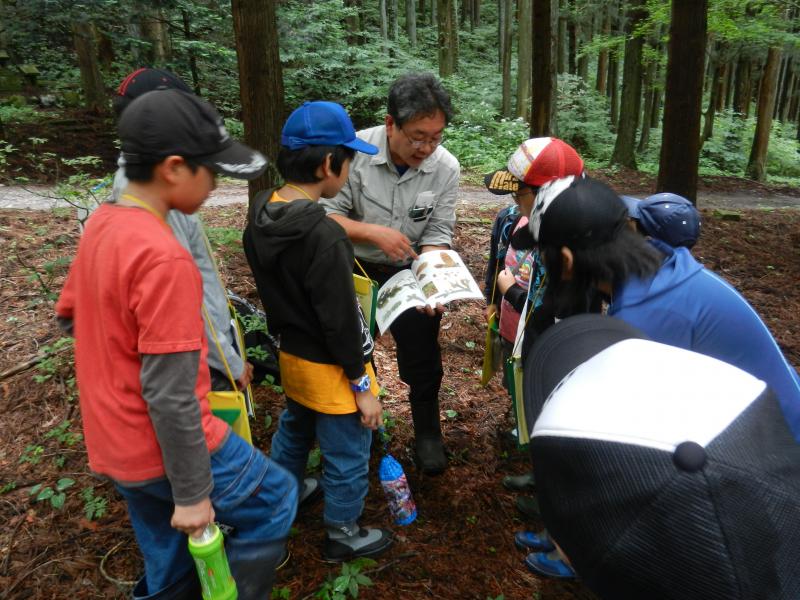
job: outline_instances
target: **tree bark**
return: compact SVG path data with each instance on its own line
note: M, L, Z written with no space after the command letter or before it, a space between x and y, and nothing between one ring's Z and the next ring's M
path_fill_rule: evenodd
M773 119L778 73L781 57L781 47L771 47L768 51L767 60L762 78L758 101L756 130L746 171L746 176L757 181L766 181L766 160L769 142L769 136Z
M567 42L568 46L567 51L567 72L574 75L577 73L577 57L576 59L578 39L577 38L577 32L576 17L574 13L570 13L566 20L567 38ZM567 8L569 8L570 0L565 0Z
M518 20L518 50L517 54L518 64L516 99L516 116L521 117L526 121L530 120L530 105L532 80L532 47L533 29L531 0L518 0L519 15Z
M379 0L379 4L380 26L381 37L384 41L388 41L388 29L387 12L387 8L386 4L387 0Z
M415 4L415 0L405 0L406 31L409 42L412 48L416 48L417 42L416 15Z
M736 82L733 99L733 108L735 113L741 118L745 118L749 110L749 104L751 95L752 81L752 62L750 58L740 54L737 62L736 75Z
M598 55L596 77L596 89L599 94L606 95L606 88L608 65L608 57L609 53L607 49L602 49ZM601 33L605 36L610 35L610 16L608 6L601 7Z
M193 90L196 95L201 95L201 90L199 80L199 74L197 66L197 62L194 51L190 49L189 52L189 60L190 72L192 76L192 84ZM191 29L190 17L189 14L186 10L182 10L181 13L182 17L184 38L188 41L195 39Z
M347 41L349 45L362 45L363 41L361 27L361 20L359 14L359 0L344 0L344 5L353 12L353 13L346 17L345 22L347 33Z
M658 192L666 191L679 194L696 203L700 141L700 123L707 24L708 0L672 0L670 34L662 140L657 188Z
M501 69L502 77L501 90L502 88L501 114L505 117L512 117L511 104L511 57L512 51L511 28L512 0L503 0L503 12L508 17L504 19L502 32L504 49Z
M479 27L481 23L481 0L471 0L473 5L472 15L473 19L473 27Z
M532 79L534 83L531 104L531 137L539 137L557 135L556 127L557 57L558 7L556 0L533 0L533 40Z
M388 36L393 42L397 42L398 30L398 0L390 0L387 9L388 15Z
M562 73L566 72L567 66L568 43L567 24L567 17L562 15L565 0L558 0L559 10L558 9L557 24L558 28L557 43L558 52L557 57L557 65L558 73Z
M795 84L796 76L795 67L791 56L787 58L787 73L784 79L784 83L780 92L780 98L776 105L778 109L776 118L785 123L787 121L789 102Z
M640 154L645 151L649 145L650 133L652 127L652 117L655 97L654 94L657 66L656 61L651 59L646 64L643 85L643 91L644 107L642 116L640 138L637 150ZM660 33L660 27L656 26L654 31L651 35L648 44L651 48L658 48Z
M81 77L81 83L85 98L85 105L88 110L94 113L99 114L106 112L107 106L107 97L103 80L98 61L96 43L96 29L93 23L86 21L77 21L72 23L73 40Z
M576 43L579 48L592 41L593 28L591 18L590 18L588 27L579 20L576 24ZM585 52L577 58L577 75L586 83L588 83L589 57Z
M455 0L437 0L438 25L439 61L439 75L443 78L447 77L457 72L458 64L458 31L455 4Z
M705 117L700 145L701 150L705 142L713 136L713 127L720 96L722 95L722 89L724 78L725 44L721 42L717 44L716 52L712 56L713 65L711 77L709 102Z
M284 95L275 3L258 0L232 0L231 7L239 71L240 94L245 143L266 155L273 164L277 157L284 118ZM251 203L257 191L272 188L277 182L276 171L270 167L261 177L249 182L248 189Z
M629 168L636 169L635 153L636 135L641 106L642 82L642 54L644 43L643 37L633 35L636 28L644 19L647 15L643 0L629 0L628 4L629 10L626 28L626 38L622 89L621 100L620 118L615 145L612 155L611 164L618 164Z

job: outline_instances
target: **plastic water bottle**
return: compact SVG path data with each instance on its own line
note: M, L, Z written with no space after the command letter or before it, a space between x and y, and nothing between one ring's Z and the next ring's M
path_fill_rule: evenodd
M224 547L223 534L215 523L210 523L199 537L190 536L188 544L189 550L195 562L202 590L203 600L235 600L238 596L235 582L231 574Z
M387 499L391 513L394 519L394 523L398 525L408 525L416 519L417 511L415 503L403 469L399 462L390 455L386 455L381 459L378 470L379 477Z

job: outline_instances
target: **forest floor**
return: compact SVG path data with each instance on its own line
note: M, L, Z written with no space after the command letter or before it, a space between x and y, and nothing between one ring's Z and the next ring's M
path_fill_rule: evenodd
M5 432L0 454L0 564L0 599L124 598L140 572L141 562L123 505L111 486L89 475L74 388L71 347L64 344L53 319L53 305L80 235L71 210L57 209L52 211L0 210L0 431ZM497 377L484 389L479 384L484 332L481 302L464 302L451 305L443 320L441 336L445 373L441 395L442 423L451 466L441 477L422 477L413 466L409 451L412 434L406 387L397 377L391 336L380 337L375 355L381 384L385 389L384 405L395 420L388 449L404 466L420 513L416 521L408 527L394 527L398 543L366 571L375 585L360 588L360 598L531 599L571 600L592 597L582 585L539 579L527 571L513 542L514 531L543 526L540 522L525 522L514 507L515 496L499 484L504 475L526 472L527 455L503 445L497 433L510 428L509 400ZM793 209L742 209L735 216L703 209L703 234L694 254L740 289L763 317L792 364L800 366L800 211ZM323 536L320 504L299 516L290 544L293 559L279 574L275 589L285 589L292 600L308 600L330 578L339 574L341 568L322 562L320 552ZM244 204L203 208L203 219L220 234L212 236L224 279L230 289L254 301L257 296L237 236L244 223ZM491 224L499 204L459 203L456 247L477 279L482 282ZM284 399L269 387L257 387L254 443L268 453ZM363 522L392 527L375 469L381 451L374 451L370 488ZM53 488L53 495L38 502L30 490L39 484ZM32 367L38 355L55 351L54 356ZM66 485L63 508L56 487ZM90 514L106 501L102 517Z

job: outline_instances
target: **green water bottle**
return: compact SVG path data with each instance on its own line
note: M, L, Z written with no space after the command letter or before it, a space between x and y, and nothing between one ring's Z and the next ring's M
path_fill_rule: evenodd
M202 590L203 600L235 600L237 596L236 584L231 574L224 547L223 535L216 523L210 523L199 537L189 536L188 548L195 562Z

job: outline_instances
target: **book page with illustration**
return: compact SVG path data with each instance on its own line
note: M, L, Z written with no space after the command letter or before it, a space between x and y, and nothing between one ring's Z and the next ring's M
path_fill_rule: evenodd
M458 254L451 250L434 250L422 254L410 264L410 268L399 272L393 276L378 290L376 320L381 333L386 331L397 316L410 308L428 305L432 307L461 299L482 299L483 296L475 280Z

